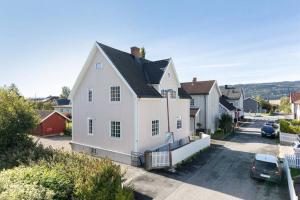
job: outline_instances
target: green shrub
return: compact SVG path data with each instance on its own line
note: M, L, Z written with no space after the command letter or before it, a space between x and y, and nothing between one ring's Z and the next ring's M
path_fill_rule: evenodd
M214 135L215 134L224 134L224 130L223 130L219 128L215 131Z
M222 114L221 117L220 121L219 122L219 126L223 131L224 129L224 132L225 134L233 132L232 131L232 117L230 115L226 114Z
M292 120L290 123L294 126L300 126L300 120Z
M103 160L76 153L68 153L60 151L53 151L51 158L50 156L28 166L20 166L13 169L5 170L0 173L0 196L3 195L7 197L9 189L4 183L17 184L24 183L24 190L29 187L32 187L34 192L34 188L41 188L41 191L45 191L42 195L48 195L46 199L48 198L56 200L79 199L93 200L102 199L113 200L118 199L125 200L129 200L133 199L133 193L131 188L123 188L122 186L124 174L121 171L120 167L109 160L103 159ZM42 198L27 198L25 193L24 196L16 196L20 199L44 199Z
M291 125L293 124L285 120L280 120L280 131L283 132L287 133L296 134L300 133L300 126Z

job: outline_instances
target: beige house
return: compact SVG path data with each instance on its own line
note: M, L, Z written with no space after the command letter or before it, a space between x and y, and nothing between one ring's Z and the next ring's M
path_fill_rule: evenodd
M193 116L191 115L190 123L191 131L194 131L197 127L197 123L201 123L201 129L205 129L208 132L213 132L217 129L218 125L219 115L219 99L221 96L221 92L218 85L216 80L202 81L198 81L195 77L192 82L181 83L181 87L192 97L190 105L191 110L191 114L194 113L196 114Z
M190 112L189 108L190 104L190 96L181 88L172 58L168 59L156 61L151 61L141 58L139 48L135 47L131 47L131 53L124 52L105 45L100 43L96 42L93 47L71 91L73 127L72 142L72 148L76 151L81 151L102 157L108 157L113 160L129 164L131 163L131 157L132 153L142 153L147 150L151 150L163 145L173 140L177 140L186 137L190 135Z

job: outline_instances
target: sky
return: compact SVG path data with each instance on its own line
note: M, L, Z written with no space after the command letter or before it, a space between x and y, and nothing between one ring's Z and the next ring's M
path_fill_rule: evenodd
M196 76L199 80L217 80L220 85L243 83L251 83L300 80L300 0L200 0L192 1L126 0L112 1L48 0L6 1L0 0L0 86L15 83L23 95L27 97L40 97L60 94L62 86L72 87L95 41L129 52L131 46L145 47L147 60L157 60L172 57L181 82L190 81Z

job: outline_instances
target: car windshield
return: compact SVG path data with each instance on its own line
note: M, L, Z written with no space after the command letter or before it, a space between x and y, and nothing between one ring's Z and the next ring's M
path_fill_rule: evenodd
M255 163L255 168L259 170L275 171L277 171L277 165L274 163L267 162L258 160L256 160Z

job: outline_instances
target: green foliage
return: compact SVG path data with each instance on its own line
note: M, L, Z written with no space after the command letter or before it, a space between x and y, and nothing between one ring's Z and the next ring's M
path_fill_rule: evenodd
M290 123L294 126L300 126L300 120L294 120L290 121Z
M70 136L72 135L72 122L67 122L65 131L64 132L65 135Z
M287 113L291 113L290 102L289 98L287 97L282 97L280 100L279 110L282 112Z
M70 94L71 91L69 87L65 86L63 88L62 86L62 91L60 97L63 98L68 98Z
M55 105L51 102L33 102L31 103L34 109L37 110L54 110L53 106Z
M269 102L265 100L260 96L255 96L257 97L254 97L259 103L261 105L262 109L266 109L267 112L271 114L273 114L273 112L274 112L276 108L269 103Z
M5 88L0 88L0 153L9 148L19 145L19 142L23 139L25 134L37 125L38 119L30 103L29 103L22 97L13 90Z
M58 151L53 151L52 156L41 160L34 164L27 166L21 166L13 169L2 171L0 174L0 196L7 193L9 188L5 187L5 183L13 184L26 183L24 187L39 188L44 191L44 197L46 194L53 199L57 200L80 199L93 200L102 199L113 200L117 199L128 200L133 199L132 188L123 188L122 186L124 174L121 171L120 166L118 166L109 160L102 160L94 158L81 154ZM19 195L20 199L26 199L24 197ZM44 198L35 198L39 200Z
M216 134L224 134L224 130L223 130L219 128L213 133Z
M300 126L298 125L294 125L289 122L285 120L280 120L280 131L286 133L296 134L300 133Z
M221 118L219 122L219 126L223 131L224 129L224 132L225 134L233 132L232 131L232 117L230 115L223 113L221 116Z
M143 58L145 58L146 52L144 47L143 46L140 50L141 56Z

